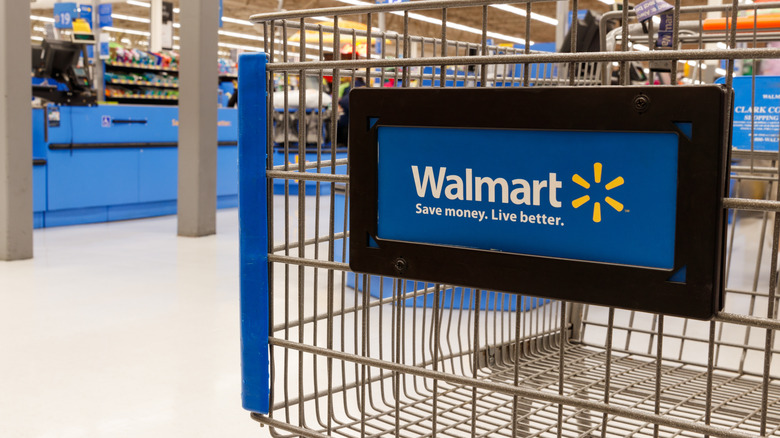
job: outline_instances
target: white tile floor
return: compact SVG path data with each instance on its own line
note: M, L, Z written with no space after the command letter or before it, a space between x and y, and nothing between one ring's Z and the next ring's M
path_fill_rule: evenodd
M237 210L233 209L218 212L218 235L199 239L176 237L176 217L168 217L104 224L35 230L35 259L21 262L0 262L0 437L258 437L267 435L241 407L240 394L238 244Z
M0 437L266 437L268 431L259 427L240 406L238 239L237 210L223 210L218 213L218 235L199 239L176 237L176 217L168 217L112 223L36 230L34 260L0 264ZM761 221L755 218L740 219L729 286L749 289L754 269ZM727 304L728 311L745 313L736 300ZM766 288L767 271L763 270L758 287ZM765 253L761 265L766 265L770 257Z

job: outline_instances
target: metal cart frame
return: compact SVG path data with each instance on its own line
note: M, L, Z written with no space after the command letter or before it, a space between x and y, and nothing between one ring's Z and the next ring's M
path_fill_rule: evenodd
M331 139L320 139L304 153L297 145L311 143L304 129L296 134L285 127L283 142L274 142L272 124L274 78L293 72L301 76L363 78L370 87L393 81L393 86L587 86L611 83L612 70L618 74L618 84L628 84L628 62L671 61L671 77L677 78L679 60L695 62L726 60L725 86L732 86L734 60L779 58L780 49L753 46L738 48L736 27L721 35L726 48L710 47L701 32L698 42L674 38L674 50L635 51L620 43L618 51L585 53L548 53L489 45L489 7L514 3L500 0L428 0L408 3L341 7L258 15L251 18L264 31L266 54L243 55L240 65L240 186L242 333L244 407L275 436L513 436L780 436L780 386L775 331L779 329L777 287L780 196L777 192L778 153L744 150L734 154L750 162L732 169L735 181L764 180L770 185L763 200L740 198L738 189L722 205L731 210L726 308L710 321L698 321L646 313L475 290L458 289L452 285L419 283L401 278L379 278L350 272L346 256L349 233L346 158L337 154L338 91L332 91L333 112L300 113L301 127L309 116L328 127ZM478 43L450 41L444 25L439 39L410 36L408 22L420 11L432 11L446 24L450 8L480 9L483 23ZM339 41L383 41L381 54L367 59L339 59ZM689 10L675 1L674 23L688 14L722 10L734 21L741 10L757 10L757 6L733 4L718 8ZM380 13L395 14L403 18L404 33L372 31ZM338 24L346 16L363 16L368 30L345 29ZM285 88L284 103L296 98L303 109L307 92L304 85L294 96ZM334 60L325 60L325 35L333 36ZM287 62L293 49L316 60ZM333 25L310 24L309 17L327 17ZM740 262L754 272L740 276L733 273ZM287 42L291 32L304 29L296 45ZM536 1L518 3L529 17ZM619 41L629 41L629 26L622 27ZM623 24L630 20L624 0Z

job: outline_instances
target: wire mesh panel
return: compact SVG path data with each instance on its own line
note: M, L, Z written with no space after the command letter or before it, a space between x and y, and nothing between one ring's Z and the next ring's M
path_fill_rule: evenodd
M674 25L670 47L659 46L655 19L640 24L623 1L623 10L600 17L600 52L577 52L577 30L570 32L571 53L531 51L530 44L510 46L492 44L490 7L511 2L474 0L436 1L368 5L266 14L251 17L265 36L265 70L241 69L241 189L242 253L252 249L256 257L242 263L245 387L271 381L266 404L244 403L258 422L269 426L273 436L413 436L780 436L780 386L777 360L777 263L779 231L777 120L756 118L756 74L734 79L738 68L780 56L772 44L779 29L757 26L762 9L780 8L780 3L683 7L678 0L670 13ZM729 214L725 308L710 322L447 285L354 273L348 268L349 156L345 114L350 110L346 87L537 87L702 84L716 82L736 89L737 99L749 99L749 119L740 119L730 104L726 112L751 130L747 144L732 146L731 195L722 201ZM482 26L471 41L455 41L448 37L448 13L461 7L481 16ZM256 336L267 341L270 376L248 382L246 367L255 365ZM436 37L411 35L408 22L421 16L438 21L442 33ZM401 16L402 30L380 30L381 14ZM774 133L774 144L755 145L760 129ZM510 3L530 17L537 1ZM525 40L532 40L530 20L519 20ZM267 317L259 329L252 319ZM259 150L267 161L248 155ZM268 296L255 294L264 287Z

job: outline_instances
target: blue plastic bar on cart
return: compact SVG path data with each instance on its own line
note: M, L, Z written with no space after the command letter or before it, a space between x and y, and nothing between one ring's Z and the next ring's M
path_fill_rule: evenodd
M239 106L239 207L240 241L241 336L242 370L242 400L244 408L252 412L268 413L270 400L269 347L268 343L269 329L269 307L267 215L267 180L265 174L267 160L266 141L266 73L267 55L261 53L241 55L239 63L239 88L241 95Z

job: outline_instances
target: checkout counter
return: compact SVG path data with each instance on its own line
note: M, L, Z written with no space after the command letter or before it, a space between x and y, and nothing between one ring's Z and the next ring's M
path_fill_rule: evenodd
M33 71L38 80L32 94L49 102L32 109L34 224L36 228L130 219L172 214L176 213L177 182L178 108L169 106L121 105L97 105L94 91L89 81L89 73L77 67L78 56L75 44L44 42L43 48L33 48ZM221 108L218 113L217 204L219 208L237 206L238 179L237 174L237 109Z

